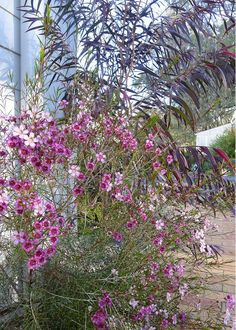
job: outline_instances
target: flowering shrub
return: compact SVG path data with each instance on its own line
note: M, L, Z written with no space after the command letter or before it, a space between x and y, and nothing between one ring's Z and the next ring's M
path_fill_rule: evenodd
M205 237L207 232L214 230L214 226L199 211L199 199L202 185L206 183L205 176L196 184L189 185L186 179L188 175L179 161L183 155L156 120L151 123L140 123L137 128L135 116L105 112L95 117L91 110L92 101L84 101L66 110L71 112L62 119L37 107L30 107L17 116L1 116L0 164L1 168L0 189L0 215L2 227L11 232L12 250L14 245L28 270L28 283L30 295L40 289L39 278L43 276L42 289L49 294L57 296L54 285L59 279L53 277L60 272L71 281L71 276L83 278L85 282L78 282L75 287L76 296L71 298L82 302L83 314L71 316L74 322L98 329L172 329L180 326L187 329L204 327L200 321L192 318L184 304L186 297L190 297L192 309L197 309L194 295L205 286L197 272L200 266L215 258L215 248L207 244ZM228 324L234 303L231 297L227 297L227 310L223 321ZM222 192L216 193L210 198L220 201ZM222 322L219 317L214 319L216 329ZM65 108L64 102L59 102L59 109ZM37 321L41 326L45 325L40 317ZM45 312L42 301L40 309ZM214 320L206 320L205 325Z
M194 103L194 110L200 107L199 97L206 88L233 84L234 68L230 49L219 36L215 37L213 17L224 19L225 36L231 28L232 14L231 0L187 2L180 6L170 6L171 14L158 14L158 1L56 1L26 0L21 9L30 29L38 29L43 36L39 59L35 64L35 79L26 78L26 90L22 92L24 105L18 115L8 116L2 112L0 119L0 218L2 239L0 245L6 257L4 262L11 269L3 274L7 282L11 273L13 292L10 299L15 314L4 323L5 328L44 329L140 329L144 330L165 329L221 329L231 323L234 301L231 295L226 297L226 312L223 316L216 307L202 305L207 317L201 318L201 295L207 283L207 276L217 261L218 248L208 244L207 234L217 229L208 219L209 207L223 209L229 206L233 188L219 177L224 165L222 159L230 166L230 161L221 150L216 151L220 157L214 157L206 147L180 149L166 128L172 113L182 123L189 124L193 129L197 115L189 104ZM204 27L204 39L215 38L214 49L200 50ZM47 102L48 80L61 85L54 92L51 102ZM207 158L211 170L204 174L201 168ZM197 171L191 172L189 158L197 165ZM70 47L74 36L80 47ZM62 79L65 96L60 93ZM203 207L208 207L206 213L201 211Z

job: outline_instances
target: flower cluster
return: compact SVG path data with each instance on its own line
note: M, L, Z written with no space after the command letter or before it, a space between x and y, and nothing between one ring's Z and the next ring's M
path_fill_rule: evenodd
M102 330L103 329L107 329L106 322L108 319L108 317L107 308L112 307L112 300L110 296L107 292L104 292L102 297L99 301L99 309L93 314L91 318L92 322L96 329Z

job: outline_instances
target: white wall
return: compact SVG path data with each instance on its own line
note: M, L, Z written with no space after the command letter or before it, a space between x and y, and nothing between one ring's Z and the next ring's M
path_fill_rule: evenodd
M39 50L39 44L36 32L27 32L26 34L27 25L23 23L22 13L17 9L26 2L23 0L0 0L0 112L4 111L4 113L14 113L20 109L20 93L23 86L23 82L26 72L31 76L33 72L35 58L38 56ZM9 88L9 83L10 83L13 88Z
M0 98L0 112L4 110L5 113L13 113L16 107L15 101L19 100L20 90L20 14L17 8L20 4L20 0L0 0ZM8 87L9 80L9 74L11 74L14 85L14 89L13 90Z
M233 127L233 123L229 123L229 124L224 125L214 128L196 133L196 145L199 146L210 146L213 141L219 136L223 134L226 130L232 127Z

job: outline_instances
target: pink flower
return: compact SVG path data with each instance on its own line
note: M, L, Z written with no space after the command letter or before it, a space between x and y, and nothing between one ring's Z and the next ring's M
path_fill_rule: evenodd
M230 295L227 295L225 299L226 299L226 308L230 310L233 310L235 305L235 300L233 295L232 294L228 294Z
M32 257L28 260L28 261L27 265L29 270L34 270L38 268L38 266L36 258Z
M161 175L165 175L167 171L164 169L163 169L160 171Z
M168 328L169 322L167 319L164 319L161 324L163 328Z
M50 238L50 242L54 245L56 245L58 243L59 239L60 238L53 236L55 237L51 236Z
M162 255L166 250L166 247L162 245L159 250Z
M172 264L171 266L170 264L166 266L163 270L164 275L168 278L174 277L173 276L174 274Z
M106 307L111 307L112 305L112 300L109 294L110 293L104 292L102 297L99 301L99 306L102 310L103 309Z
M135 309L139 303L139 301L138 301L133 298L129 301L129 305L132 306L133 309Z
M96 158L98 162L105 163L106 161L106 155L103 153L101 152L96 154Z
M86 180L86 175L84 173L80 172L79 172L77 176L78 181L81 181L82 182Z
M37 139L32 131L28 136L27 134L23 136L24 142L26 146L30 146L31 148L35 148L37 142L39 141L38 138Z
M50 226L50 221L48 219L44 219L46 220L43 220L42 225L44 229L48 229Z
M145 150L149 151L153 148L154 144L154 142L152 140L148 139L147 139L145 143Z
M177 324L177 316L175 313L172 317L172 324L175 325Z
M155 226L157 230L161 230L164 226L165 225L163 221L164 220L159 219L161 220L157 220L155 223Z
M86 167L89 171L93 171L94 170L96 166L94 162L90 161L88 163L87 161Z
M6 180L4 178L0 177L0 186L5 186L6 184Z
M43 237L42 232L40 231L35 231L34 234L34 238L36 241L36 242Z
M48 257L52 257L54 255L56 251L56 247L53 245L54 246L49 246L45 251L45 252L47 256Z
M15 126L17 127L14 127L13 134L13 136L17 136L21 138L22 139L24 139L24 136L28 134L29 132L25 127L24 125L20 125L19 127Z
M32 242L28 241L25 241L22 245L23 250L27 253L31 252L34 248L34 244L33 246Z
M100 330L105 329L105 328L107 317L106 311L102 309L101 309L97 311L96 312L91 318L92 323L93 323L96 328L96 329Z
M100 183L100 186L101 190L107 191L107 192L111 191L112 187L111 178L112 178L111 174L104 174Z
M156 161L152 164L154 170L156 171L160 169L161 165L160 162Z
M76 177L79 175L80 171L80 170L79 166L75 165L71 165L69 171L68 171L71 176Z
M113 232L112 235L112 237L115 241L120 242L123 240L123 235L121 233L117 232Z
M0 150L0 157L6 157L7 156L7 152L4 150Z
M187 294L188 290L188 285L185 283L179 287L179 292L181 296L181 299Z
M50 238L51 237L55 236L59 236L60 232L59 226L52 226L51 228L50 226L49 233Z
M132 229L133 229L138 225L138 221L135 219L131 218L127 223L127 228L131 230Z
M162 152L160 148L158 146L155 151L155 154L158 156L160 156Z
M169 154L166 159L167 163L170 165L173 161L173 156L170 154Z
M42 223L38 221L36 221L33 223L33 227L37 230L41 230L42 228Z
M40 256L38 259L37 257L37 261L38 267L39 267L45 264L47 260L45 256L46 255L44 255Z
M5 213L5 212L7 209L7 203L6 202L0 201L0 213L3 213L1 214Z
M153 271L157 271L159 268L159 264L156 262L151 262L150 266Z
M42 258L40 257L45 256L45 253L43 249L42 248L38 248L35 252L34 257L37 259Z
M122 184L123 182L123 174L119 173L121 172L116 172L115 175L115 182L114 182L116 186L118 186Z
M63 108L67 107L69 103L67 100L64 99L60 101L59 104L60 107Z
M12 242L16 245L20 243L24 243L27 239L27 234L24 232L19 232L15 231L11 237Z
M73 190L73 195L76 197L84 194L84 188L82 187L74 187Z
M182 277L184 275L185 269L183 264L178 264L180 265L175 266L175 270L179 277Z

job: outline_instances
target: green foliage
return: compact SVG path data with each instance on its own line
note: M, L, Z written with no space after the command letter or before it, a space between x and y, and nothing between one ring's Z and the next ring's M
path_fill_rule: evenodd
M224 133L224 134L220 136L213 142L211 146L214 147L219 148L226 152L229 157L229 158L234 159L235 157L235 130L236 129L232 128L228 130Z

